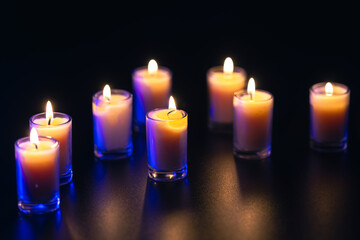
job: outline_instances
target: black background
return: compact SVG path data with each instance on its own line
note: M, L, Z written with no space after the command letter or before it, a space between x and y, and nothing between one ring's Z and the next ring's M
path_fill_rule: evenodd
M79 4L69 3L21 4L1 7L0 77L2 86L1 101L1 195L1 232L6 238L75 239L155 238L206 239L328 239L359 238L359 159L357 148L360 143L359 111L358 44L359 17L356 7L349 3L291 2L286 4L236 1L200 2L169 1L162 4L150 1L112 4ZM131 73L134 68L145 65L152 58L173 71L173 93L178 107L189 112L189 139L188 143L189 175L185 181L172 184L155 184L147 179L145 137L134 135L134 159L111 163L102 163L93 158L91 96L107 83L112 87L132 91ZM17 212L14 141L29 134L28 120L33 114L44 111L46 100L51 100L55 111L67 113L73 117L73 155L74 183L61 189L61 211L41 217L26 217ZM227 56L233 57L235 65L243 67L249 75L255 78L257 87L272 92L275 98L273 132L273 154L271 159L259 163L235 161L232 155L232 135L214 135L207 131L207 102L206 71L212 66L221 65ZM319 154L308 150L308 90L311 85L323 81L342 82L351 88L349 147L347 152L339 154Z

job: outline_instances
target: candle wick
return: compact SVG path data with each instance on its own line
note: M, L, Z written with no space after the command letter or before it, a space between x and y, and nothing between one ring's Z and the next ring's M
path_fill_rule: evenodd
M176 110L172 110L168 112L167 115L172 114L170 113L176 112Z
M250 100L253 100L253 94L252 93L248 94L250 95Z
M48 124L49 125L51 125L51 119L53 118L49 117Z
M38 146L35 142L34 144L36 151L38 148Z

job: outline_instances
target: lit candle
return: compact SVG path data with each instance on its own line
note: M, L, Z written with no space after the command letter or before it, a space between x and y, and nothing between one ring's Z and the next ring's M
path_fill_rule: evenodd
M40 136L48 136L54 138L59 142L60 146L60 185L66 184L72 181L73 172L72 167L72 118L68 115L64 113L53 112L52 106L49 100L46 105L46 112L35 115L30 118L30 128L35 128Z
M238 67L234 67L232 59L228 57L224 62L224 66L217 66L210 69L207 74L207 78L209 101L209 127L215 131L224 131L226 132L231 131L233 120L233 98L234 92L238 91L244 88L245 84L246 73L243 68Z
M149 177L156 181L173 181L185 178L187 174L187 137L188 115L185 111L176 109L175 100L171 97L170 97L168 109L156 109L148 113L146 119L146 128L147 150L148 155Z
M261 90L255 90L255 82L253 78L251 78L248 83L247 91L239 91L234 94L233 104L234 110L234 155L240 158L251 159L261 159L270 156L271 152L272 115L273 113L273 96L268 92Z
M35 128L32 127L30 137L21 138L15 142L15 156L16 162L17 182L18 206L21 212L33 214L39 214L54 211L58 209L60 205L59 184L59 144L57 140L47 137L38 137L38 134Z
M311 146L313 149L321 151L341 151L346 149L347 145L348 110L349 109L350 91L348 87L342 84L336 83L324 82L313 85L310 90L310 114L311 124L310 128Z
M135 125L135 130L141 132L145 132L145 117L148 112L156 108L166 108L168 99L170 95L172 80L172 74L170 70L164 67L158 67L158 66L155 60L150 60L147 67L142 67L138 68L133 71L132 78L134 93L134 103L135 107L134 109L135 113L134 117Z
M133 146L132 141L132 94L124 90L114 89L110 89L109 85L106 85L103 90L94 94L92 103L93 119L94 143L94 152L95 156L102 160L111 159L127 158L132 155Z

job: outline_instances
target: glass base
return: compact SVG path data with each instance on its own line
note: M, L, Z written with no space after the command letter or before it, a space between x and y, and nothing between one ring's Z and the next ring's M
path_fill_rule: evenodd
M53 201L46 203L37 204L33 203L26 203L22 201L23 200L18 201L18 207L21 212L27 214L43 214L56 211L57 210L60 208L60 198L58 197L53 200Z
M180 180L184 179L187 175L187 168L186 166L180 170L174 171L158 171L154 169L149 166L148 169L148 176L153 180L159 182L171 182Z
M245 151L239 150L234 147L233 152L235 157L238 158L242 159L253 160L264 159L270 157L271 153L271 146L269 146L269 147L261 151Z
M144 123L139 122L135 121L134 124L134 131L141 134L146 134L146 124Z
M228 134L232 133L233 129L233 124L231 123L221 123L209 121L209 122L208 126L211 131L217 133L224 133Z
M66 185L67 184L71 182L72 182L73 176L73 171L71 167L70 169L63 174L60 175L60 186Z
M321 152L338 152L345 151L347 148L347 141L346 139L338 142L325 142L321 143L314 140L315 139L310 139L310 146L313 150Z
M131 145L126 148L127 149L108 151L98 149L95 145L94 149L94 153L97 158L101 160L112 160L129 158L132 155L133 149L132 143Z

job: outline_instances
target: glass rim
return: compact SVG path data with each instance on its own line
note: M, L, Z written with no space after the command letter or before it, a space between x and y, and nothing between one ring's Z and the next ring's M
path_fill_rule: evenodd
M178 121L183 119L187 117L188 115L189 114L185 111L180 109L176 109L176 111L181 111L182 115L183 115L182 118L178 119L155 119L149 116L150 113L161 110L171 110L167 108L157 108L155 109L154 109L150 111L146 114L146 119L152 120L152 121L169 122Z
M120 89L111 89L111 94L116 93L117 94L121 94L125 96L126 96L126 98L121 100L115 102L121 102L126 101L130 99L131 99L133 94L130 92L126 90ZM105 101L100 100L99 96L103 95L103 90L100 90L94 94L93 95L93 102L99 101L103 102ZM122 94L123 93L125 94Z
M62 116L63 116L69 119L65 122L60 124L52 125L46 125L35 123L34 120L38 117L44 115L44 118L46 118L46 112L41 112L43 113L39 113L32 116L29 120L30 123L38 127L46 127L50 126L53 127L65 125L73 121L70 115L64 113L58 112L53 112L54 117L55 119L55 115Z
M261 92L265 93L269 95L269 98L267 98L263 100L257 100L252 102L266 102L274 99L273 95L268 91L260 89L256 89L255 92L255 93L257 92ZM244 93L247 95L248 95L247 90L245 89L243 89L235 92L234 93L234 98L238 99L240 101L245 102L245 101L245 100L241 99L240 97L244 95L240 95ZM248 101L246 99L246 102Z
M53 149L59 148L59 141L54 138L45 136L38 136L40 142L41 139L45 140L44 139L52 141L53 143L50 148ZM14 144L16 149L17 148L22 150L26 150L25 148L20 146L21 143L26 142L24 141L30 142L30 136L28 136L16 140ZM44 149L42 150L37 150L40 151L46 151L50 149Z
M140 66L142 67L138 67L133 70L131 76L132 74L132 78L135 78L137 76L137 72L143 70L147 70L148 68L148 66ZM161 70L169 74L170 77L172 77L172 72L169 68L162 66L158 66L158 70Z
M316 89L321 87L325 87L325 85L329 82L321 82L313 85L309 88L309 92L314 94L317 95L326 95L325 90L323 94L315 91ZM347 85L340 83L334 82L330 82L332 85L341 87L347 90L343 93L332 94L332 96L339 96L346 95L350 93L350 89Z
M224 73L223 68L223 66L213 66L215 67L211 67L207 72L207 74L208 76L213 73ZM246 72L244 68L238 66L234 66L234 70L233 73L241 73L245 75L245 77L247 73Z

